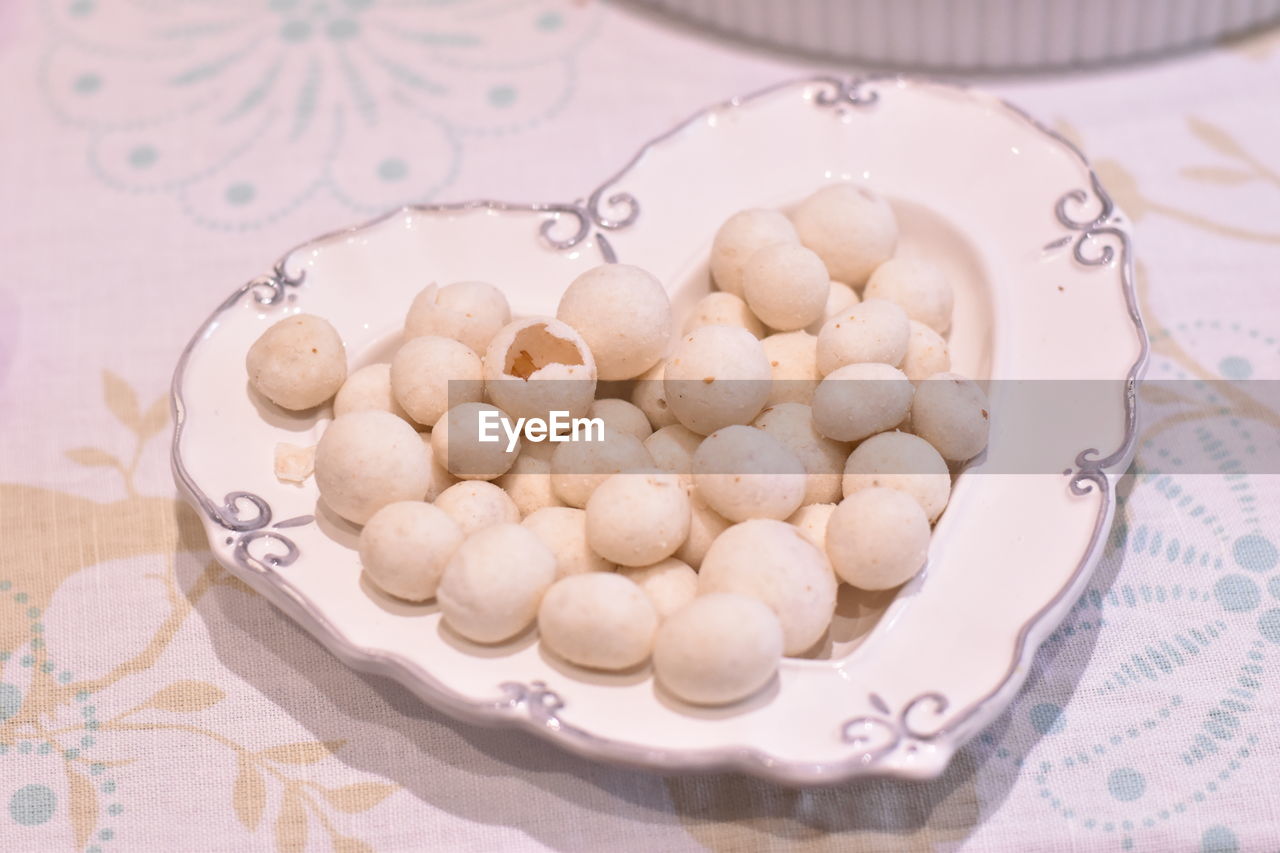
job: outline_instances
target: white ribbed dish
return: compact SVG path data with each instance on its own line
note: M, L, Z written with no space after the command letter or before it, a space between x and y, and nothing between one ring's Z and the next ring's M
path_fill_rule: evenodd
M1280 0L630 0L635 4L659 9L681 19L760 44L827 57L885 66L941 70L1033 70L1082 66L1136 59L1190 48L1280 21Z

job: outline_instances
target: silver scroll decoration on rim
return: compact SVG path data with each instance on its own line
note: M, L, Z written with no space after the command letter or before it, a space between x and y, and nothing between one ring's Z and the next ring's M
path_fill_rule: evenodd
M868 700L877 713L863 715L848 720L841 726L841 736L845 742L864 749L859 759L863 764L873 764L901 747L911 753L943 732L942 728L922 728L918 725L923 714L936 721L947 710L949 703L945 696L935 691L919 695L903 706L895 715L889 705L876 693L869 694Z
M1090 171L1092 194L1082 189L1068 191L1058 199L1054 209L1058 222L1074 233L1051 243L1045 248L1072 245L1071 253L1075 262L1088 267L1106 267L1119 259L1128 310L1136 325L1141 323L1132 285L1131 241L1128 233L1120 227L1113 200L1103 187L1096 173ZM1098 448L1087 448L1076 455L1074 470L1068 469L1070 491L1076 495L1086 495L1096 487L1106 493L1111 487L1105 472L1125 460L1136 436L1138 365L1126 377L1125 392L1126 440L1111 454L1102 457ZM1079 214L1090 209L1095 204L1096 210L1092 216Z
M233 557L239 565L260 573L293 564L301 554L297 544L278 530L312 523L314 516L304 515L271 524L273 512L269 503L259 495L246 491L233 491L226 494L220 504L198 488L178 455L173 453L171 460L176 477L209 517L232 534L225 539L225 544L233 546ZM205 323L196 337L203 335L218 316L248 295L260 306L275 306L284 301L290 289L302 285L306 270L300 270L296 275L286 272L286 256L276 262L270 273L251 279L230 295ZM190 343L180 358L172 391L172 405L175 425L174 442L176 447L185 425L185 404L178 381L190 354ZM278 546L282 549L253 552L250 547L260 541Z
M586 199L570 204L548 206L547 211L552 215L541 224L539 231L542 238L551 247L561 251L572 248L587 238L593 227L597 228L596 237L607 263L616 263L616 254L603 232L626 228L637 221L641 212L640 202L632 193L624 191L609 192L610 188L631 170L650 148L664 141L707 114L704 109L664 134L651 140L620 170L595 189ZM867 107L879 101L878 92L868 88L873 78L857 77L840 77L832 75L814 78L813 104L823 108ZM572 217L575 222L573 231L562 238L554 234L563 216ZM724 107L738 106L743 99L733 99L719 106Z
M813 81L821 87L813 95L814 103L819 106L828 107L850 106L861 107L869 106L879 101L879 94L874 90L868 88L874 79L862 77L842 77L830 76L817 78Z

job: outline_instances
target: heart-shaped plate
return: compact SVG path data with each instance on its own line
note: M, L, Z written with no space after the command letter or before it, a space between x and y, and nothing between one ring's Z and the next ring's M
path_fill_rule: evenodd
M623 169L582 200L566 204L467 203L407 208L292 250L268 274L237 289L195 334L174 371L172 462L179 487L200 513L217 560L294 618L348 665L400 680L429 703L466 720L517 724L584 755L669 771L736 768L788 783L819 783L863 775L936 776L960 744L996 717L1025 678L1031 655L1083 591L1112 520L1115 480L1128 462L1134 442L1134 385L1146 361L1147 339L1135 306L1129 232L1086 161L1068 142L997 97L938 84L896 78L853 80L819 77L779 85L705 110L647 144ZM264 329L292 312L316 313L333 321L356 365L385 359L393 352L408 303L429 281L488 280L505 289L517 314L552 314L561 291L580 271L614 258L645 267L668 285L678 316L710 287L707 261L711 236L726 216L744 207L789 206L823 184L858 181L892 200L902 232L899 254L927 254L948 272L957 293L950 347L954 370L992 382L992 447L1019 431L1019 417L1002 417L997 380L1089 379L1113 382L1116 391L1091 408L1090 428L1049 473L1001 473L981 458L958 477L950 505L935 529L926 570L894 595L867 596L845 587L828 641L808 659L787 659L771 687L739 706L714 711L683 706L656 689L648 670L618 676L575 671L541 652L532 634L497 648L472 647L441 628L438 607L393 601L363 581L354 545L359 530L319 508L313 481L297 487L275 480L272 462L276 443L314 444L332 413L288 414L257 402L247 387L243 356Z

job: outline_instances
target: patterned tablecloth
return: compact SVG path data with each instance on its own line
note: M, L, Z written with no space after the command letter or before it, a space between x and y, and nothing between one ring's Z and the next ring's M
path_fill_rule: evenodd
M699 849L1263 850L1280 846L1280 795L1275 784L1280 712L1280 477L1179 475L1168 440L1221 440L1227 453L1277 434L1280 413L1149 422L1138 464L1171 472L1126 481L1118 524L1091 587L1038 655L1028 684L1005 714L932 783L868 782L800 792L737 776L673 778L594 765L521 734L462 725L424 707L396 684L355 675L211 560L194 517L177 501L167 465L168 377L186 337L220 298L301 240L412 199L572 199L612 171L639 143L699 107L812 67L714 42L615 7L555 0L264 0L220 3L138 0L0 2L0 702L0 847L6 850L284 850ZM991 84L1086 149L1136 227L1142 307L1154 337L1153 376L1280 377L1280 35L1164 62L1093 74Z

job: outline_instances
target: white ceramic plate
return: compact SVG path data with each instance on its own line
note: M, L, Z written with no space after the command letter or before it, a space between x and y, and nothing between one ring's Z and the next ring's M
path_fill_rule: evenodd
M833 781L859 775L935 776L962 742L994 719L1023 681L1032 652L1079 595L1102 548L1114 506L1112 482L1127 463L1133 441L1133 385L1145 362L1146 338L1134 306L1128 232L1079 152L1014 108L991 96L921 81L812 78L712 107L645 146L625 168L583 201L562 205L510 205L488 202L404 209L364 226L317 239L287 254L269 274L235 291L196 333L175 372L173 464L178 484L200 513L217 559L303 625L350 666L398 679L434 705L468 720L506 722L536 732L580 754L671 771L733 767L794 784ZM271 467L276 442L313 445L330 415L294 416L256 405L247 388L243 354L264 328L293 312L313 312L333 321L356 365L388 357L411 297L429 281L484 279L505 288L517 313L552 313L562 288L579 272L611 257L645 266L670 286L678 312L708 289L707 254L715 227L738 208L792 204L823 184L841 179L864 183L893 200L903 230L901 253L927 252L951 273L957 296L951 347L955 369L983 379L1114 379L1117 389L1092 416L1096 428L1063 453L1058 474L983 475L984 461L962 474L933 539L927 570L889 603L845 591L831 641L813 659L785 661L776 684L743 705L713 712L681 706L657 692L648 671L623 677L572 672L541 654L532 636L496 649L465 646L441 631L437 606L396 603L362 582L353 527L317 510L316 488L278 483ZM994 394L992 446L1019 429L1018 417L1004 417Z

